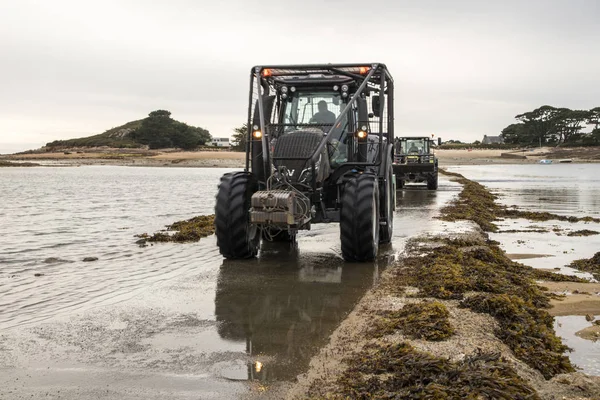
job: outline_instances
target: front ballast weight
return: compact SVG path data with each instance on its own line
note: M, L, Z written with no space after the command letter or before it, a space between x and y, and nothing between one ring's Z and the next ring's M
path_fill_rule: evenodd
M253 194L251 199L250 222L262 228L274 228L282 230L287 230L290 235L295 235L299 229L310 223L310 201L305 197L293 191L283 190L262 190Z

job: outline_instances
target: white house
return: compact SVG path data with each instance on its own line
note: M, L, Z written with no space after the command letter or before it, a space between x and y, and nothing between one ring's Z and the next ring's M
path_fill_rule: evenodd
M213 137L207 144L208 146L223 147L229 147L231 146L230 139L228 138L219 138Z

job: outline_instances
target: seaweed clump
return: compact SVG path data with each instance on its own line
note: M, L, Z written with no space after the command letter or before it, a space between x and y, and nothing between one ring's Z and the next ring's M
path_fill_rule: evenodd
M587 279L578 277L574 275L570 275L555 273L554 272L537 269L533 269L533 271L531 271L533 279L544 281L561 282L569 282L588 283L591 282Z
M394 333L398 331L407 336L414 339L423 339L431 341L439 341L444 340L453 335L455 331L449 320L449 313L445 305L438 301L424 301L426 302L407 304L401 310L386 313L375 325L373 336L378 337L385 335Z
M478 399L483 398L506 399L540 399L534 389L529 386L499 354L477 353L466 357L461 361L453 362L446 358L438 358L428 353L416 350L407 343L369 346L348 360L350 366L337 381L337 393L327 393L326 398L351 398L355 399L390 398Z
M502 207L497 217L512 218L521 218L533 221L546 221L553 220L564 221L573 223L580 222L600 222L600 218L596 218L588 216L583 217L579 217L559 215L547 212L525 211L514 208L510 208Z
M440 218L447 221L470 220L478 224L484 231L497 232L499 228L492 222L497 219L502 207L496 203L497 196L488 191L484 186L476 182L470 180L459 174L449 172L439 169L443 174L455 177L458 182L463 185L463 189L459 195L457 200L442 209L442 215Z
M589 236L596 235L600 234L600 232L592 230L585 229L583 230L579 230L568 233L567 236L573 237L580 236Z
M461 303L477 312L485 312L493 316L498 320L500 327L496 333L497 337L510 347L516 357L532 367L538 369L547 379L557 374L575 371L568 358L563 355L568 349L555 334L552 325L553 319L545 309L550 307L550 296L545 289L537 285L535 281L541 275L536 270L508 259L498 246L490 243L483 245L479 241L459 240L444 240L444 245L434 249L424 256L408 258L396 273L396 278L419 289L418 296L445 299L464 299L468 292L479 292L475 297L471 297Z
M600 280L600 252L597 252L594 256L588 259L581 259L573 261L569 266L570 267L578 270L592 273L595 279Z
M496 333L497 337L510 347L515 356L540 371L545 378L549 379L558 374L568 372L576 372L565 353L569 350L553 332L553 318L544 310L538 309L531 304L516 296L507 294L494 294L486 293L472 296L461 302L461 306L477 312L493 315L499 323L500 327Z
M143 246L148 242L177 242L181 243L186 242L197 242L202 238L213 234L215 230L214 225L214 215L204 215L185 220L176 222L166 227L166 231L155 233L151 236L146 233L134 236L141 239L135 242Z
M411 257L405 260L404 264L409 269L399 272L409 285L414 286L420 289L419 296L461 300L466 292L510 293L519 296L537 307L549 307L548 295L536 284L533 278L535 273L533 268L515 262L507 258L504 253L497 245L489 244L482 245L479 241L468 241L444 240L445 245L436 248L426 255L419 257Z

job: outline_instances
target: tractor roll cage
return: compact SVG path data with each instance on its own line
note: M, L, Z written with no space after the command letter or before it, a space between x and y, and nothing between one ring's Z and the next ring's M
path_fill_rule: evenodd
M257 154L251 154L257 149L253 145L253 132L257 127L262 133L260 148L262 155L262 171L254 171L253 171L264 183L272 173L269 146L270 135L268 127L271 121L266 121L265 99L273 95L278 95L270 90L276 83L280 84L293 77L297 77L299 87L303 84L313 82L321 86L330 79L334 84L336 77L347 77L354 81L358 87L350 92L346 103L332 126L337 126L359 98L367 99L365 93L372 91L379 92L380 98L380 110L378 114L377 133L380 147L376 159L370 160L348 161L339 166L345 171L358 167L377 166L381 164L383 149L383 137L387 138L388 144L394 146L393 117L393 80L384 63L366 63L364 64L326 64L271 66L256 66L251 69L247 130L245 171L249 171L251 164L253 170L259 167L250 161ZM310 160L312 172L312 188L316 188L315 165L327 145L332 139L327 133L320 142L311 157L307 158L286 157L285 160ZM370 121L359 121L369 127L368 132L372 132ZM322 79L310 77L316 74L322 74ZM384 124L387 129L384 136ZM302 77L310 79L303 80Z

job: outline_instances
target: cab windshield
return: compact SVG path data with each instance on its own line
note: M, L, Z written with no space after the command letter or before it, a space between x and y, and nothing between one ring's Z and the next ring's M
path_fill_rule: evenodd
M287 126L291 130L298 129L299 126L308 125L317 125L322 126L324 131L328 131L334 123L344 105L340 99L340 94L336 92L300 92L293 95L292 99L284 103L283 121L280 122Z
M405 139L401 141L401 146L400 150L401 154L429 154L429 140L421 139Z

